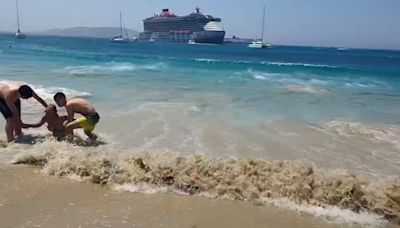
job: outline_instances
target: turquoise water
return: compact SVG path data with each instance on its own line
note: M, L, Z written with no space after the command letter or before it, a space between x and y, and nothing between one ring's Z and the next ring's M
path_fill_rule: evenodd
M102 39L42 37L30 37L25 40L16 40L10 36L0 36L0 81L22 81L34 85L41 95L51 100L51 95L60 90L66 91L68 96L81 96L90 99L99 110L103 118L98 128L100 133L123 145L143 150L176 151L183 153L204 153L288 159L304 159L326 166L352 168L374 175L393 174L400 170L397 158L399 153L400 95L400 51L356 50L346 49L277 46L270 49L253 50L244 45L190 45L186 44L137 42L128 44L114 44ZM40 109L29 107L25 109L27 118L35 118L41 113Z
M262 118L266 116L285 118L313 123L339 118L347 120L380 123L400 123L399 111L400 79L400 52L390 51L350 50L339 50L331 48L276 47L265 50L250 50L246 46L226 45L203 45L136 43L125 45L115 44L99 39L33 37L26 40L15 40L4 35L0 40L1 76L2 80L20 80L42 85L64 87L89 92L94 100L122 110L131 108L145 101L178 101L182 99L181 94L197 92L209 92L227 95L234 104L230 107L232 114L240 118ZM120 103L121 93L126 92L125 99L133 89L137 93L150 93L157 92L157 96L139 97L129 97L129 102ZM207 110L218 112L222 104L204 101Z
M383 224L382 215L400 216L398 206L391 197L399 195L400 148L400 52L346 49L278 46L262 50L248 49L246 45L200 45L136 42L128 44L114 44L102 39L42 37L28 37L25 41L2 35L0 39L0 84L19 81L30 84L38 94L50 102L55 92L62 91L69 97L84 97L92 102L102 117L95 131L104 144L97 147L56 142L46 138L46 128L25 131L25 138L21 144L14 144L0 150L0 166L12 162L32 164L46 162L42 168L43 173L99 183L100 179L111 188L134 192L177 192L225 199L244 200L261 204L268 202L283 207L290 208L336 221L375 225ZM22 118L24 122L36 122L43 114L42 108L33 101L22 101ZM239 158L244 160L226 160L226 158ZM0 131L0 137L5 138L4 133ZM0 117L0 126L5 123Z

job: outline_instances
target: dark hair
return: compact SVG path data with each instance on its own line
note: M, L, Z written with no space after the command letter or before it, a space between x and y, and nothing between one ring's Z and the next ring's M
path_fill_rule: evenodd
M56 93L54 96L54 100L59 100L57 99L64 98L65 100L66 97L64 93L60 92Z
M53 104L49 104L46 109L47 110L53 109L51 110L56 111L57 111L57 109L55 105Z
M21 96L23 98L27 99L32 97L33 96L33 92L32 88L27 85L23 85L19 87L18 92Z

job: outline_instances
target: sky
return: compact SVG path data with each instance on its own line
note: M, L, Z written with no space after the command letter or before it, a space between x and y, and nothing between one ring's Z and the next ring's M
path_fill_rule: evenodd
M195 11L196 6L200 7L202 12L222 19L228 37L235 35L240 37L253 38L260 37L263 5L267 6L266 26L266 41L273 44L317 46L386 49L400 49L400 0L246 0L107 0L20 0L21 25L24 32L35 32L55 28L65 28L77 26L90 26L117 27L119 23L119 11L122 11L126 27L139 31L143 30L142 20L147 17L160 12L162 8L166 8L178 15L186 15ZM16 31L16 13L15 0L0 0L0 31Z

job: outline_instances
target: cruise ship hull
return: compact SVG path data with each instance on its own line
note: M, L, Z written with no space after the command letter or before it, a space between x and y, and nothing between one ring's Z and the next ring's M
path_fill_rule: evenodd
M201 32L197 32L193 34L193 40L197 43L209 43L222 44L224 40L225 35L225 31L203 31Z
M220 44L224 43L225 31L201 31L199 32L192 32L194 33L186 32L170 32L160 33L162 32L154 33L148 33L144 32L139 35L139 39L142 40L148 40L153 39L154 41L171 42L182 42L186 43L190 40L192 40L196 42L197 43L205 43Z
M198 11L189 15L180 17L173 14L169 13L168 9L164 9L162 14L143 20L144 24L144 32L140 34L139 39L142 40L161 41L166 42L186 42L193 41L197 43L207 43L220 44L224 42L225 32L220 18L215 18L209 15L204 15Z

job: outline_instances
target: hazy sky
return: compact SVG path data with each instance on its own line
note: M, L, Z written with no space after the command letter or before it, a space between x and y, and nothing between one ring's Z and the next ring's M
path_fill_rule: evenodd
M143 30L142 19L159 12L163 8L167 8L179 15L185 15L193 11L196 6L200 7L202 12L222 18L228 36L234 35L252 38L259 36L261 28L262 7L265 3L267 7L267 15L266 30L268 42L275 44L282 44L353 47L400 49L400 0L245 0L112 0L20 0L21 23L23 31L39 31L51 28L63 28L77 26L118 26L118 11L122 11L126 26L139 31ZM16 26L15 0L0 0L0 31L14 31Z

